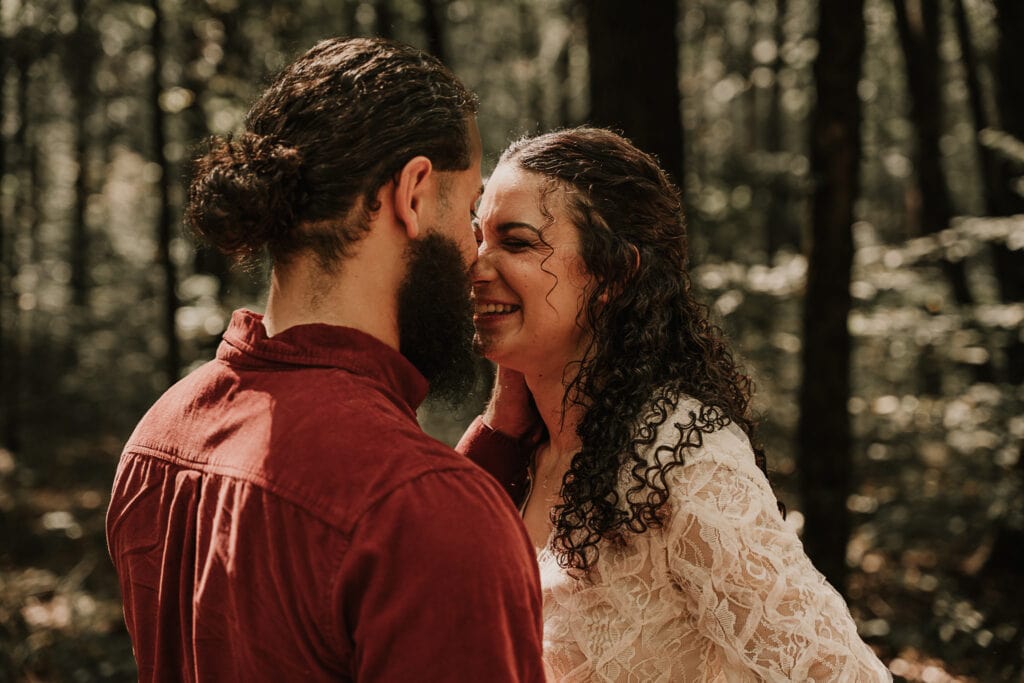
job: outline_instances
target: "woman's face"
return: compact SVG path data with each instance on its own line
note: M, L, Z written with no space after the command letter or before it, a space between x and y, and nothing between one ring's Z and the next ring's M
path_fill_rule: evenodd
M567 363L581 357L587 339L580 314L591 277L587 272L581 255L578 229L567 219L562 189L544 192L550 186L542 175L526 171L511 162L499 164L487 184L481 202L475 227L478 249L478 260L472 271L476 334L475 343L480 353L498 364L528 374L562 373Z

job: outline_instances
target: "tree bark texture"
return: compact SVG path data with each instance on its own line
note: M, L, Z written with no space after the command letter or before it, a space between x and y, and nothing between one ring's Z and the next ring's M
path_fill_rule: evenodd
M798 429L798 467L805 518L804 544L811 559L837 589L844 591L846 575L846 549L851 530L846 502L852 487L851 437L847 404L850 394L850 361L851 343L847 319L851 308L850 281L853 252L852 228L854 204L859 192L859 167L861 152L861 108L857 90L865 41L864 0L852 0L840 3L821 3L818 33L819 53L813 69L818 99L811 126L811 168L815 183L812 201L812 236L804 307L803 380L800 393L800 419Z
M591 121L597 125L619 129L640 148L657 156L663 168L678 180L683 177L683 138L678 80L679 56L676 34L678 9L676 0L647 0L643 2L625 3L615 0L594 0L586 3Z

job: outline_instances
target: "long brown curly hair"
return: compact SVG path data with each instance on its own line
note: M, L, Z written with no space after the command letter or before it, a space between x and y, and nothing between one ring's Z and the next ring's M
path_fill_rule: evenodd
M568 384L563 404L583 407L583 416L577 426L582 449L574 455L561 487L563 502L553 509L554 547L561 566L587 573L597 560L601 540L624 542L628 533L642 533L663 523L664 507L669 497L668 471L682 464L687 449L701 446L703 435L735 422L750 438L758 466L766 472L764 453L754 438L755 422L750 409L752 382L737 365L720 329L709 321L708 308L694 299L687 269L688 245L680 192L653 158L616 133L582 126L515 141L500 159L546 177L562 195L572 223L579 229L583 259L594 282L581 310L581 322L592 332L591 341ZM697 399L703 406L684 422L671 425L679 434L674 446L660 446L654 459L642 455L655 441L659 428L670 418L683 395ZM619 478L628 471L632 483L622 496Z

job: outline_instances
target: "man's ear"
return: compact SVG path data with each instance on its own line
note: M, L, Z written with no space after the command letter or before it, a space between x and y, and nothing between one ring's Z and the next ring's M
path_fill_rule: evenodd
M429 190L432 180L432 163L426 156L416 156L407 162L396 177L394 188L394 214L396 219L403 227L410 239L416 239L420 233L421 225L425 218L424 209L425 200L430 196Z

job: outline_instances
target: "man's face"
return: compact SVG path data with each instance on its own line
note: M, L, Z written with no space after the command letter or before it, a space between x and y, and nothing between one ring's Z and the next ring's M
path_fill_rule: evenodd
M481 176L482 146L479 132L475 119L470 119L468 127L471 154L470 165L466 170L458 171L438 172L438 195L436 219L428 227L428 232L436 231L452 240L458 248L467 269L475 263L477 247L473 230L473 218L475 208L483 191Z
M467 170L444 173L444 197L438 197L436 221L427 226L426 234L410 242L406 255L407 271L398 293L400 352L431 382L430 395L456 404L471 389L475 380L475 368L472 340L474 331L469 272L476 259L476 244L472 224L473 210L481 192L480 170L482 151L476 123L472 120L470 128L472 147L471 165Z

